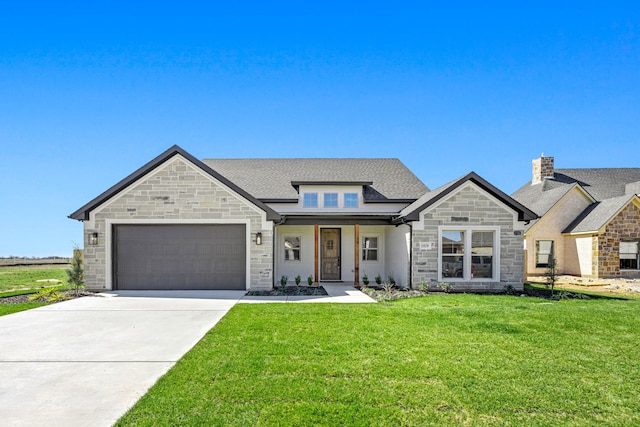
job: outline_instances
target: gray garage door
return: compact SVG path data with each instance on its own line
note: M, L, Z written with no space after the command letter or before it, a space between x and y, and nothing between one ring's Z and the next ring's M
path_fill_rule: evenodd
M204 225L202 224L186 225L114 225L114 268L115 288L122 290L160 290L183 289L192 290L215 289L245 289L246 281L246 243L245 224Z

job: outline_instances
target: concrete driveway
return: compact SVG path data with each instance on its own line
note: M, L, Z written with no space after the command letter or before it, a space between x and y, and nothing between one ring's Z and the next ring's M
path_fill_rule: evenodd
M0 424L4 426L111 426L171 367L190 349L243 297L245 291L194 291L140 292L128 291L81 298L15 314L0 317Z

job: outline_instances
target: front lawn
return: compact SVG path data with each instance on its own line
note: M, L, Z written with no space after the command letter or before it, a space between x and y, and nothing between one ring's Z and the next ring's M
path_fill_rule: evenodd
M27 303L9 304L0 304L0 316L2 316L22 311L28 310L42 306L43 306L48 304L44 302L25 302Z
M237 425L297 426L306 425L393 426L408 425L640 425L640 359L637 352L640 339L640 303L636 300L569 300L557 301L507 296L451 295L421 297L382 304L238 304L118 422L118 426Z
M38 265L28 266L0 267L0 292L16 289L27 289L40 288L55 285L57 282L38 282L38 280L57 280L66 285L67 279L66 269L70 266L65 264L63 265Z

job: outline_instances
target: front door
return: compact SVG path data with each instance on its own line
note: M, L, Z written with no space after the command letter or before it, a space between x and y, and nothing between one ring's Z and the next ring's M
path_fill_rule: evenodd
M341 278L340 268L341 264L340 259L341 235L341 230L325 228L321 230L321 266L321 280L340 280Z

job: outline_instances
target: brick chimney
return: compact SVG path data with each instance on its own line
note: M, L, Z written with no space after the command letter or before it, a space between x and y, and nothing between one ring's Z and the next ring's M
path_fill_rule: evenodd
M532 185L540 183L545 179L554 177L554 157L545 157L543 152L540 158L532 160Z

